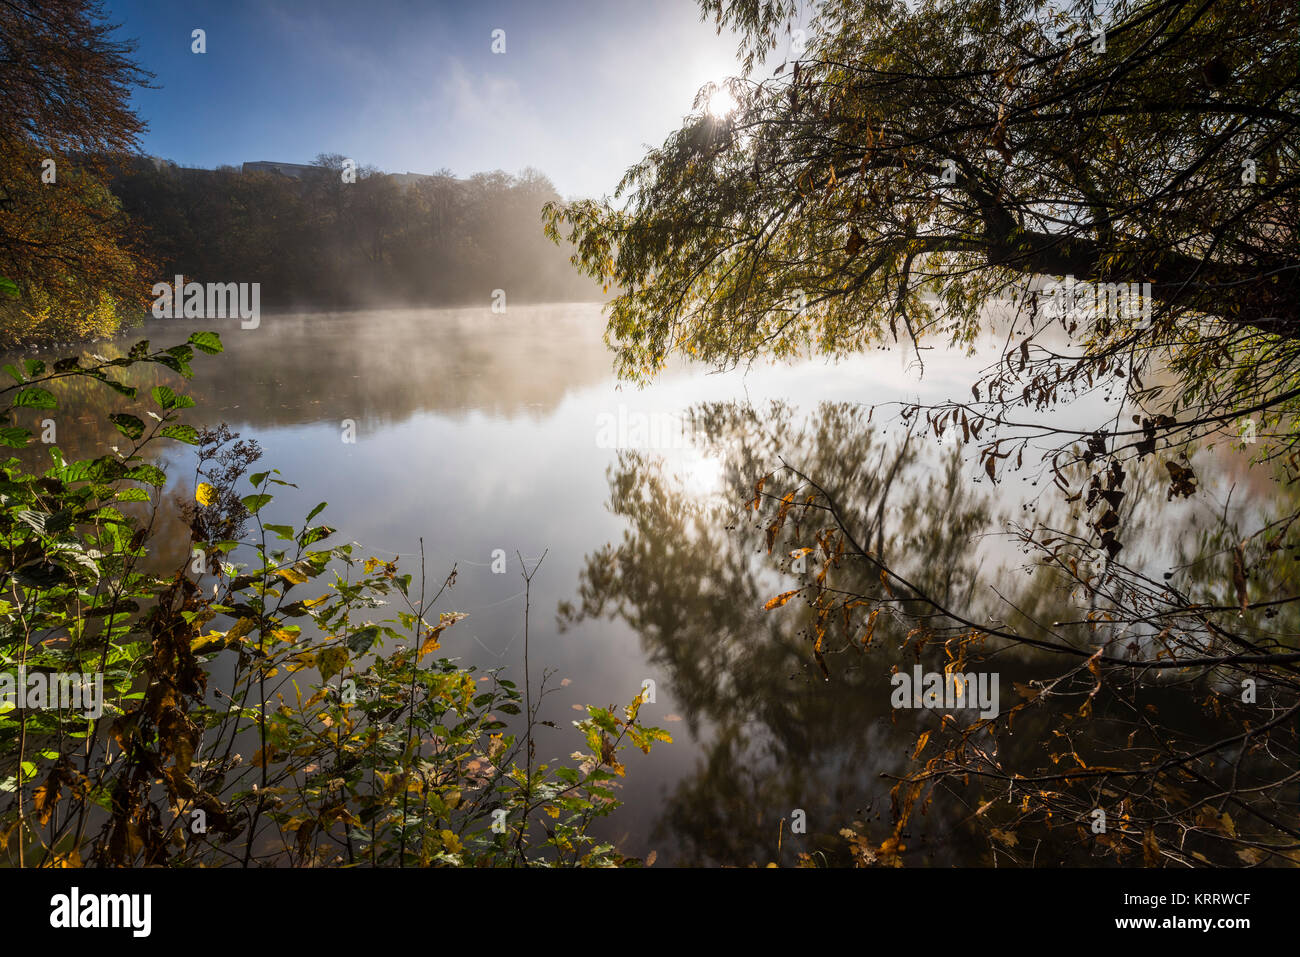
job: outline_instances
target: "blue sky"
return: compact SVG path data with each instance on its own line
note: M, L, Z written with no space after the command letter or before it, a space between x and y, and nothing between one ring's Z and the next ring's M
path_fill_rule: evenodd
M734 37L701 20L694 0L362 0L306 2L299 0L107 0L104 11L122 36L137 39L136 62L154 74L158 89L136 91L133 103L150 128L140 142L144 151L189 166L213 167L253 160L309 162L320 152L339 153L389 172L430 172L446 166L459 176L498 168L514 173L530 165L546 173L565 197L609 194L626 168L680 125L701 85L736 73ZM191 31L205 29L207 53L191 53ZM505 30L506 53L491 53L494 29Z

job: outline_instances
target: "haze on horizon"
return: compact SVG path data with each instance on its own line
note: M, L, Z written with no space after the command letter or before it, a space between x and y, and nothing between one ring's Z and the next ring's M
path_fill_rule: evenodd
M211 168L257 160L309 163L320 153L336 153L387 172L431 173L444 168L459 176L499 169L516 173L530 166L543 172L566 198L609 195L626 169L680 126L701 86L738 74L735 37L701 20L695 0L559 0L553 3L495 0L472 4L379 0L362 5L330 0L314 3L197 0L182 7L153 0L106 0L105 13L122 37L137 40L136 60L155 76L152 89L134 91L133 106L150 127L140 141L144 152L190 166ZM205 30L206 53L191 52L193 30ZM505 53L492 53L493 30L505 30Z

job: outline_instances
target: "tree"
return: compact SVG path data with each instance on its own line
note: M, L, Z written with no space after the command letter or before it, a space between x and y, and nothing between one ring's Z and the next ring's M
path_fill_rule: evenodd
M506 288L512 303L590 299L596 287L569 267L563 254L536 229L543 203L558 196L548 179L527 169L518 177L499 172L457 181L445 170L426 178L393 176L366 165L344 180L345 156L324 153L299 177L224 169L184 169L138 160L116 168L112 187L165 279L179 273L196 280L261 282L264 307L332 307L483 304L495 288Z
M1098 6L998 0L822 3L803 54L764 77L757 73L797 9L789 0L700 0L704 13L739 32L747 76L728 82L738 107L725 117L702 110L628 172L613 200L547 206L549 235L575 244L574 264L616 289L607 332L623 376L647 380L676 352L728 367L765 354L842 353L903 342L922 363L923 344L971 345L990 328L1005 336L1003 353L971 385L973 400L901 407L908 426L976 446L989 481L1034 465L1062 491L1059 512L1007 527L1037 568L1052 575L1070 613L1041 618L1009 604L997 621L947 598L871 546L868 521L810 468L781 468L790 501L759 489L754 503L772 508L768 547L798 545L787 526L818 525L819 579L802 590L828 616L895 615L910 623L909 651L942 644L953 668L1035 649L1053 663L1000 718L938 729L948 748L900 783L893 796L897 828L924 791L982 778L1002 793L983 820L1029 828L1085 827L1094 808L1118 809L1121 822L1089 845L1156 863L1295 861L1300 842L1294 793L1300 689L1300 621L1294 617L1297 502L1285 488L1268 509L1176 543L1177 560L1123 552L1129 529L1156 519L1134 492L1161 481L1166 501L1198 495L1196 445L1249 432L1286 483L1299 478L1300 316L1297 11L1292 3L1128 0ZM1086 737L1090 750L1010 752L989 745L1042 706L1060 718L1043 730ZM1094 429L1070 430L1051 412L1093 392L1105 393L1115 414ZM1170 684L1203 707L1201 725L1169 714ZM833 588L821 579L845 563L862 566L867 584Z
M112 39L113 25L104 20L100 5L86 0L13 0L0 6L0 86L4 102L0 114L0 149L5 157L0 169L0 273L18 284L22 301L7 306L11 332L26 310L30 326L33 309L37 321L24 338L112 331L119 308L145 302L141 258L127 240L125 216L105 185L105 172L98 156L132 150L144 126L127 102L133 87L146 85L149 77L130 60L133 44ZM106 312L109 318L88 328L78 324L80 313Z
M978 306L1025 276L1066 275L1102 282L1148 282L1167 319L1194 315L1286 334L1297 329L1297 121L1296 11L1285 3L1122 2L1110 7L1103 51L1063 13L1032 2L932 0L918 5L878 0L824 4L808 55L772 79L731 81L738 108L722 119L703 112L627 173L618 192L632 191L626 209L590 202L550 206L552 235L568 230L582 268L621 289L610 326L628 337L619 357L627 372L655 368L668 352L692 347L705 358L735 362L761 348L782 351L809 344L844 352L879 340L885 326L922 336L970 337L978 326ZM745 49L776 45L775 16L795 6L785 0L708 0L701 5L742 30ZM942 315L921 298L927 293L943 295Z

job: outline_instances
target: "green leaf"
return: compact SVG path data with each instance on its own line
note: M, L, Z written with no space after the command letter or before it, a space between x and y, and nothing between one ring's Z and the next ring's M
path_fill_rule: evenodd
M129 502L134 501L149 501L149 495L145 490L135 487L130 487L118 493L116 500Z
M305 548L333 534L335 530L328 526L321 525L308 528L304 530L298 540L300 545Z
M347 638L347 646L356 654L364 654L370 649L381 634L381 630L378 626L370 625L359 630Z
M0 277L0 293L6 297L11 298L19 298L20 292L18 285L13 281L4 277Z
M614 716L609 710L592 706L588 706L588 711L590 715L590 721L597 727L611 734L618 734L617 721Z
M190 336L188 342L200 351L209 354L220 354L223 350L223 345L218 334L210 331L195 332Z
M28 359L24 361L24 366L28 377L34 378L44 373L46 367L44 361L37 359Z
M94 474L95 462L88 460L82 460L66 465L58 471L57 478L66 485L91 479Z
M72 526L73 510L69 509L64 509L57 512L50 514L28 510L23 510L16 513L15 517L43 535L55 535L66 530Z
M187 378L193 378L193 372L187 363L177 360L174 356L164 353L153 358L154 361L178 373Z
M12 427L0 428L0 445L15 448L22 448L26 446L32 435L30 431L22 428Z
M192 445L199 445L199 434L194 427L183 424L171 424L160 429L159 434L164 437L171 438Z
M57 402L53 394L43 388L35 387L30 387L20 391L13 401L13 407L23 407L47 409L57 408Z
M241 503L249 513L255 515L263 507L273 499L273 496L266 494L248 495L241 499Z
M142 436L145 428L144 422L136 416L124 413L113 413L109 418L119 430L130 439L135 440Z
M147 464L132 467L124 477L134 480L144 482L155 487L162 488L166 483L166 475L162 470L155 466Z
M126 385L111 379L105 378L101 380L104 384L118 393L133 399L137 397L139 390L135 387Z
M105 455L93 461L90 465L89 477L97 481L112 482L124 476L127 470L126 466L113 455Z
M348 655L346 649L336 645L321 649L317 656L316 663L323 681L327 681L332 677L342 671L348 665Z

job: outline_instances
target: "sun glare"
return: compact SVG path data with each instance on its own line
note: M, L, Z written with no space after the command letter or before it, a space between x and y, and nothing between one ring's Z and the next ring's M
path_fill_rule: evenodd
M725 483L725 468L723 460L719 456L693 450L677 470L684 491L691 497L697 499L707 498L721 491Z
M738 103L726 86L719 84L714 89L708 99L705 109L709 116L719 119L725 118L737 108Z

